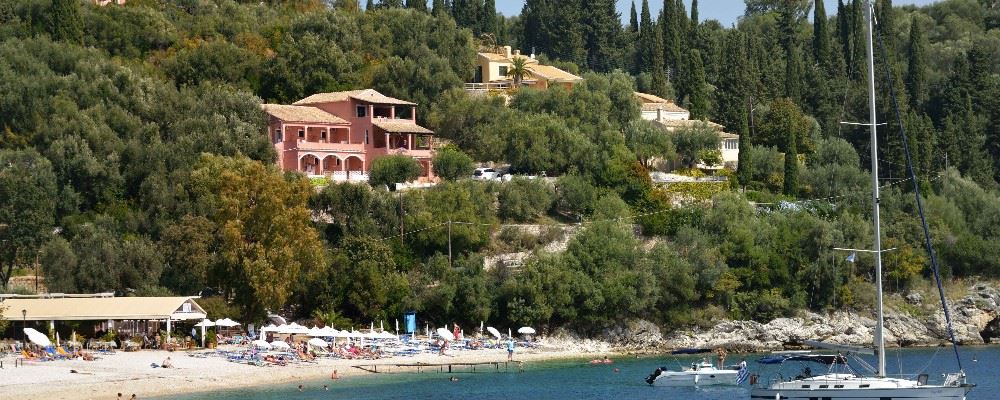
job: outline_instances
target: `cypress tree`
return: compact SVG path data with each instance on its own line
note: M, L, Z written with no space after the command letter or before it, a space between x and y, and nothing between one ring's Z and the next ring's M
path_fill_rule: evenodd
M692 0L691 18L690 23L691 21L691 30L692 32L696 30L698 25L699 25L698 2L697 0Z
M668 95L667 82L662 49L663 45L662 32L654 27L652 27L651 32L653 36L653 45L651 54L652 58L652 63L651 68L652 78L651 87L653 94L663 97Z
M618 45L621 41L622 32L621 28L620 17L616 10L615 0L591 0L587 7L583 10L584 14L583 22L586 29L585 35L587 58L587 64L590 69L600 72L607 72L617 67L620 56Z
M82 43L83 33L83 24L79 10L80 4L79 0L53 0L51 5L49 17L50 19L48 30L53 40L60 41L66 41L76 43Z
M356 12L360 10L360 4L358 0L338 0L334 2L334 8L345 11Z
M410 9L414 9L420 11L427 11L427 0L406 0L406 7Z
M553 4L555 8L551 14L551 31L546 32L550 55L559 60L572 62L578 65L585 65L587 56L585 44L586 39L582 21L583 13L582 0L561 0Z
M707 86L702 59L700 53L697 49L691 49L686 60L688 64L686 80L689 80L687 104L689 108L691 119L708 119L709 105L707 90Z
M829 34L827 27L827 19L824 2L821 0L815 2L814 13L813 38L813 43L814 59L820 64L826 66L830 51Z
M886 47L886 51L890 54L894 54L895 46L895 27L892 0L877 0L876 5L876 15L877 27L881 32L882 38Z
M736 176L736 180L739 186L745 190L752 178L752 164L749 156L750 150L750 134L748 114L749 103L738 107L738 113L740 120L737 133L739 136L737 167Z
M497 13L496 11L495 0L485 0L482 7L479 21L480 25L479 29L480 33L490 33L496 36L498 29Z
M726 69L726 73L720 74L716 85L715 96L716 111L714 117L723 125L729 127L739 126L746 117L746 109L747 100L750 94L749 67L748 53L746 47L745 35L738 30L734 29L728 32L724 46L722 63Z
M373 0L367 0L365 10L366 12L370 11L374 11L375 8Z
M633 0L631 3L630 13L629 32L635 34L639 32L639 26L637 13L635 5L635 1Z
M403 0L380 0L378 6L380 8L402 8L403 6Z
M432 14L437 17L439 17L450 14L445 3L445 0L433 0L432 7Z
M798 184L798 166L797 141L795 132L788 132L785 149L784 162L784 173L783 192L785 195L794 196L797 194Z
M655 51L655 34L648 3L648 0L643 0L641 7L641 21L639 27L639 33L637 43L635 66L636 70L642 72L648 72L653 70L653 55Z
M865 13L862 2L866 0L854 0L852 7L852 48L853 54L848 63L854 66L850 69L854 72L853 79L861 80L867 74L866 65L863 61L867 58L866 53L866 43L868 35L864 18Z
M838 38L842 47L841 51L842 57L846 65L845 73L849 75L852 67L850 62L852 53L851 44L851 10L843 4L843 0L838 0L837 27Z
M684 25L678 25L677 10L675 0L664 0L663 7L660 14L658 23L662 32L664 44L664 60L669 76L673 78L677 75L680 68L681 50L681 27Z
M927 73L926 61L925 57L927 45L927 41L923 34L922 29L915 16L912 18L909 40L907 86L910 95L911 107L916 110L923 110L925 105L928 100Z

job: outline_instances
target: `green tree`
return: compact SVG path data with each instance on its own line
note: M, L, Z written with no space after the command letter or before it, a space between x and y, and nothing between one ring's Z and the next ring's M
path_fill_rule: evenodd
M631 3L629 25L629 32L636 35L639 31L639 25L637 13L635 4L634 0ZM648 2L647 5L648 8Z
M481 11L480 26L479 31L482 33L491 33L495 35L498 34L498 25L496 8L494 0L485 0Z
M33 150L0 150L0 283L6 289L15 265L33 260L37 251L50 235L53 229L57 195L56 178L50 162Z
M924 110L924 107L928 100L927 69L926 63L927 41L923 33L920 22L915 15L911 21L911 26L909 38L908 55L908 66L906 82L907 89L910 96L911 106L914 110Z
M651 18L648 0L643 0L641 7L641 18L638 27L638 33L634 64L634 70L638 72L648 72L653 70L655 47L655 41L657 36L655 32L655 27Z
M666 131L653 122L642 120L637 120L628 125L625 131L625 137L626 143L635 154L640 163L647 169L652 166L652 159L657 158L666 159L673 155L674 151L674 147Z
M515 88L519 87L526 76L528 76L531 71L531 67L528 66L528 59L525 57L514 57L511 62L511 64L507 72L507 76L511 77Z
M783 193L790 196L794 196L798 194L798 161L797 140L794 132L789 132L786 140L784 160L784 176Z
M83 34L83 23L80 14L80 2L73 0L53 0L48 17L49 18L48 31L54 40L65 41L82 44Z
M753 167L751 158L749 156L751 143L747 112L747 107L740 107L743 112L743 117L740 122L738 133L740 135L738 143L739 151L737 161L736 179L739 185L744 189L748 186L752 178L752 173Z
M332 267L340 289L344 294L344 307L350 316L356 316L358 320L384 319L402 313L403 302L411 293L406 277L399 269L392 257L392 252L385 242L369 236L352 236L346 238L342 247L344 257Z
M652 33L653 37L652 57L652 64L649 71L652 75L651 90L653 94L664 97L668 95L669 91L667 80L667 72L665 69L663 55L663 46L662 33L658 30L654 28Z
M498 193L498 214L501 218L518 222L530 222L543 215L552 205L554 198L553 188L546 182L539 180L531 180L520 177L516 177L509 182L503 183Z
M706 124L701 124L698 126L678 129L673 133L672 140L676 147L677 153L683 164L690 168L695 166L704 152L708 150L714 150L718 148L719 142L719 137L717 132Z
M433 164L434 174L445 180L452 181L471 176L474 169L474 163L472 158L456 148L452 147L447 147L436 150L433 160Z
M421 169L420 165L416 160L409 156L405 155L390 155L378 158L373 161L369 174L369 183L374 187L385 185L390 187L390 189L395 189L393 184L411 182L421 175Z
M704 69L700 52L696 49L692 49L686 59L688 66L686 70L687 74L685 78L688 82L687 86L690 91L687 95L685 102L689 109L690 113L692 119L707 119L710 108Z
M284 305L302 274L311 274L315 267L324 263L322 245L310 220L310 210L306 207L311 187L305 179L290 174L287 178L274 168L243 157L225 157L205 154L191 175L192 190L206 211L206 216L214 225L214 244L218 259L208 272L208 283L219 287L225 296L233 299L240 307L245 320L263 316L266 310L275 310Z
M828 19L826 14L824 1L816 1L814 4L813 27L813 58L821 65L826 65L828 59L830 55L830 35L827 26Z
M582 20L586 25L585 31L586 65L592 70L600 72L607 72L623 65L620 61L623 54L620 50L623 35L620 19L621 17L616 10L616 2L612 0L596 0L588 2L584 10L584 15Z
M414 9L415 10L424 12L428 11L427 6L427 0L406 0L406 8Z
M439 17L449 15L450 11L447 6L445 0L433 0L432 7L432 13L435 17Z

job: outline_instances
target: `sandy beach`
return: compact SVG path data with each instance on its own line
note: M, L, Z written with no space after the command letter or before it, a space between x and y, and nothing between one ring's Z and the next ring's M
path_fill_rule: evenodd
M457 351L448 356L427 353L405 357L394 357L370 360L321 359L313 364L260 367L229 362L219 357L192 357L186 352L149 351L125 352L101 356L101 360L91 361L75 360L25 363L23 367L14 367L14 357L3 358L3 367L0 371L0 391L4 398L29 399L112 399L120 392L127 398L134 393L140 398L173 394L199 392L329 377L334 369L342 377L370 374L352 366L403 363L446 363L506 361L506 351L501 349L485 349L473 351ZM519 348L513 360L527 362L588 356L579 350L530 349ZM151 368L150 363L159 364L170 356L175 369ZM385 374L386 379L392 379L393 374Z

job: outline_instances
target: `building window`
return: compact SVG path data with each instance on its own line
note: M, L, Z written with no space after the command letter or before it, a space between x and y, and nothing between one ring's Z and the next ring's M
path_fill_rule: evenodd
M322 139L326 139L327 137L327 132L328 131L325 130L321 131L321 137Z
M369 132L366 128L365 133L364 142L366 145L369 144Z
M299 129L301 130L298 130L298 138L303 139L301 138L305 138L305 131L303 129Z
M506 66L499 66L499 75L502 77L506 77L508 74L508 67Z
M359 118L366 117L367 115L367 106L360 105L356 107L356 116Z
M282 132L280 129L276 129L278 130L275 130L275 142L281 142L283 141L283 137Z

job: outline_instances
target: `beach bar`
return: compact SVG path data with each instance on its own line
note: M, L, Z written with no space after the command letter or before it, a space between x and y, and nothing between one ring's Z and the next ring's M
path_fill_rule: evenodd
M206 313L194 300L197 296L175 297L114 297L110 294L71 295L67 294L49 294L47 295L0 295L3 318L9 321L49 321L49 328L54 330L56 321L105 321L113 327L114 321L165 321L166 325L167 337L169 337L173 322L180 320L201 320L206 318Z

